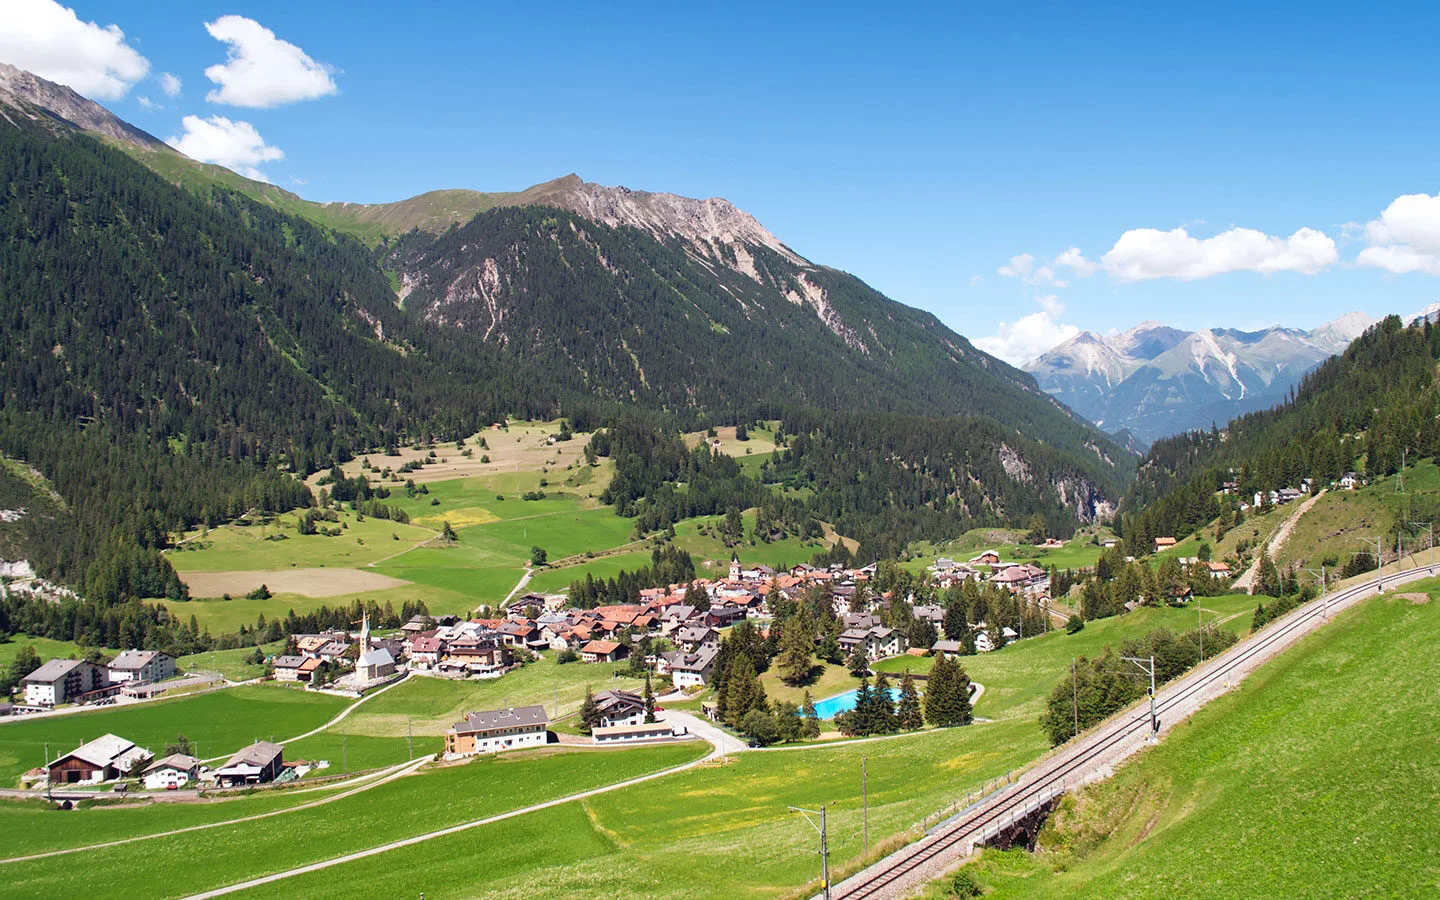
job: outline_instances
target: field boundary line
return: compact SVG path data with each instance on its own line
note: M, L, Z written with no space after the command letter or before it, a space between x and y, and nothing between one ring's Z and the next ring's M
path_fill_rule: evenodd
M344 791L333 796L306 802L287 808L249 815L223 821L199 824L157 833L128 837L85 846L59 849L10 858L0 859L0 865L37 860L107 848L153 839L173 836L269 818L310 809L353 796L413 772L430 760L426 757L419 760L403 763L378 779Z

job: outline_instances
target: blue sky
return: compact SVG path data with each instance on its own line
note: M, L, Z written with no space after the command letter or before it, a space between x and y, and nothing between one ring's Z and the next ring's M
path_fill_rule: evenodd
M440 187L514 190L573 171L594 182L733 200L806 257L853 272L899 301L933 311L955 329L1016 360L1081 327L1106 332L1154 318L1179 327L1290 325L1312 327L1350 310L1409 313L1435 300L1440 269L1440 210L1433 42L1440 10L1348 4L1113 4L951 4L894 11L877 4L771 4L151 3L8 0L20 13L0 29L0 58L70 83L149 131L318 200L390 201ZM207 78L206 68L226 65L227 48L258 65ZM167 95L161 73L179 77L179 93Z

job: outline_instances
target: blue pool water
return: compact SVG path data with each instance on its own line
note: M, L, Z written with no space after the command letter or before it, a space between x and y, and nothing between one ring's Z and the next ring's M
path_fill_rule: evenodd
M829 720L841 713L855 709L856 702L856 690L851 690L844 693L832 696L816 702L815 706L817 717L822 720ZM888 692L892 701L899 701L901 694L901 689L892 687Z

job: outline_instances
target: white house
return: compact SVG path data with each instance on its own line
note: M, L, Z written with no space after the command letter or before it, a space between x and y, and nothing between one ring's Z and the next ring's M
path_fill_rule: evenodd
M526 747L546 745L547 739L548 716L541 704L511 709L472 712L462 721L455 723L445 736L445 757L451 759Z
M76 696L107 687L109 683L108 674L105 668L83 660L53 659L23 678L26 705L52 707L73 700Z
M175 658L163 652L157 651L125 650L108 665L110 683L140 683L155 682L174 677L177 671Z
M144 787L148 790L168 790L183 787L198 778L200 761L192 756L176 753L155 762L145 769L143 779Z
M713 672L714 664L719 648L713 645L704 645L694 652L678 652L664 655L675 688L682 689L689 687L702 686L709 680Z
M642 722L638 723L595 728L592 732L592 741L598 745L608 745L674 738L673 726L662 722L646 724Z

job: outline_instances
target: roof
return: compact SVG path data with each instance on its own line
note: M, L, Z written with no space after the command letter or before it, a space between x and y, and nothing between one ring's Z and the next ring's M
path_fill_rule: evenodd
M441 648L441 641L435 637L419 637L412 643L411 653L429 653L438 652Z
M298 656L280 656L274 660L274 667L277 669L299 668L307 661L308 657Z
M138 670L149 664L160 655L157 651L126 650L117 656L109 665L110 669L131 670Z
M199 766L201 760L185 754L175 753L156 761L145 769L146 775L164 768L172 768L188 772Z
M65 756L77 758L97 766L103 767L111 764L135 746L133 742L113 734L108 733L90 742L84 744Z
M621 645L617 642L598 640L592 640L586 644L582 649L582 653L593 653L607 655L616 651Z
M713 664L719 648L712 645L705 645L693 653L676 653L671 659L670 666L672 670L679 669L685 671L702 672Z
M234 754L221 768L229 768L242 765L264 768L282 756L283 750L282 746L266 741L258 741Z
M62 679L77 667L83 665L84 661L78 660L52 659L33 671L22 680L27 683L52 683Z
M465 719L455 724L451 730L456 733L475 733L505 728L548 724L549 719L542 704L508 709L470 712Z
M356 665L363 666L373 666L394 665L394 659L391 653L387 649L382 648L370 650L366 652L359 657Z
M932 647L933 650L946 653L960 653L963 649L961 642L957 640L953 640L945 639L936 641Z

